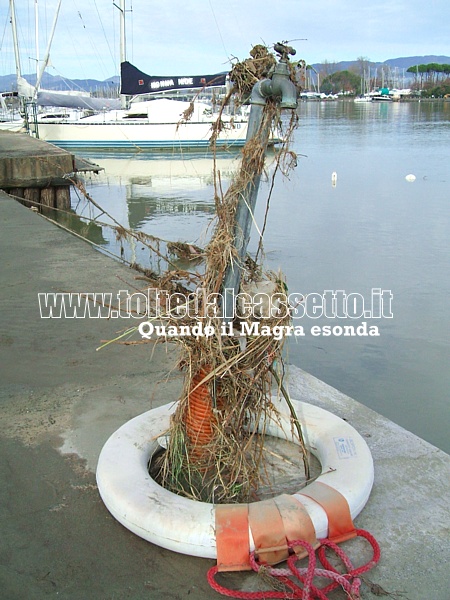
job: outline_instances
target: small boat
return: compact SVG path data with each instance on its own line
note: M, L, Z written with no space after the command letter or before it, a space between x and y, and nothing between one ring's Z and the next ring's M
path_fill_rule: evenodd
M392 97L389 92L389 88L382 87L376 92L372 94L372 100L375 102L392 102Z
M377 94L372 97L372 101L375 102L392 102L393 100L391 96L389 95L385 95Z

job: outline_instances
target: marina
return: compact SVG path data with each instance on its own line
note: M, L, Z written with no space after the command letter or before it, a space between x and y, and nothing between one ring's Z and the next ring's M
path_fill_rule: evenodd
M86 91L55 91L42 89L41 81L49 60L51 46L57 23L61 2L58 3L45 56L41 66L37 59L36 83L32 86L22 75L15 2L10 0L11 23L16 67L17 91L21 104L23 130L35 137L66 149L127 150L131 151L196 150L209 147L213 137L216 149L229 149L243 147L247 132L248 113L230 100L232 86L227 72L189 76L149 76L126 60L127 51L125 31L126 3L122 0L115 7L119 14L120 50L120 98L108 98L94 97ZM38 8L36 3L36 52L39 56L38 37ZM17 124L5 121L0 128L16 128ZM227 108L220 108L225 96L229 99ZM2 109L6 105L2 96Z

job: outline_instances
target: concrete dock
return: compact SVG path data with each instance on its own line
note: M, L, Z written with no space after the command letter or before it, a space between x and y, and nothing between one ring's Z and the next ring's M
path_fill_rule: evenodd
M41 319L37 300L39 292L111 292L143 286L134 272L96 251L86 243L44 220L41 216L0 191L1 253L0 368L1 372L0 403L2 417L0 424L0 597L9 600L37 600L52 597L68 600L182 599L207 600L223 597L210 589L205 576L213 561L176 554L141 540L114 520L103 505L96 488L95 473L97 457L108 436L127 420L155 406L177 400L182 380L175 367L176 351L161 344L153 349L146 345L125 346L111 345L96 353L101 341L111 339L126 324L104 319ZM290 387L292 396L321 406L348 420L367 440L375 462L375 483L369 502L356 521L356 525L373 533L381 547L380 564L363 577L362 599L385 597L412 600L448 600L450 596L450 545L449 526L450 456L297 368L290 367ZM236 589L256 590L261 583L252 572L221 575L222 582ZM353 540L342 545L358 565L371 556L363 542ZM330 598L345 598L344 592L334 592Z
M99 172L100 168L86 160L79 158L67 151L23 133L15 133L8 131L0 130L0 188L20 199L21 203L28 207L34 207L41 212L54 208L65 210L70 210L70 186L76 182L77 173L89 171Z

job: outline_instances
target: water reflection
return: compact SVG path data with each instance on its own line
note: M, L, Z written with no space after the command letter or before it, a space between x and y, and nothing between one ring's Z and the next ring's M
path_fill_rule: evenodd
M74 192L72 203L78 214L85 218L86 235L94 242L88 230L100 227L107 251L128 264L137 263L144 268L160 273L168 268L168 262L160 257L168 254L167 242L183 241L203 247L209 238L215 214L214 162L212 155L169 155L141 154L128 155L121 152L117 154L105 153L98 155L91 153L84 156L102 168L99 174L88 175L84 182L87 192L103 210L94 206L79 192ZM218 178L218 190L226 190L231 177L238 167L240 154L221 153L216 159ZM154 238L146 244L123 236L118 239L114 228L118 225L130 229L143 232ZM182 268L193 265L179 262L176 257L170 256L170 260Z
M95 158L95 162L104 169L98 176L92 176L85 181L90 193L105 210L125 227L143 231L156 237L172 240L179 240L177 225L182 225L181 230L186 241L195 242L207 228L214 213L214 182L212 157L161 157L157 158L152 155L119 156L101 155ZM226 185L238 162L238 155L218 157L217 162L222 184ZM82 213L88 210L86 204L82 201L77 210Z
M97 245L105 246L109 243L105 238L102 226L94 222L84 220L73 210L60 213L51 209L47 209L47 215L62 225L69 230L92 242Z
M212 199L204 202L197 201L183 197L162 198L161 196L152 194L146 190L144 194L135 186L131 186L127 191L128 221L130 228L138 230L146 230L145 224L155 219L159 219L163 217L172 217L176 216L185 218L194 215L212 215L214 212L214 203Z

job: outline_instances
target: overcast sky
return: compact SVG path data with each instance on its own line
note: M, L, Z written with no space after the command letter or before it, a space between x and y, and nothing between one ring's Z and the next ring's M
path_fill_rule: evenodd
M228 70L231 58L245 59L252 45L260 43L270 44L287 39L297 50L296 59L303 58L309 63L328 61L353 60L361 56L377 61L406 56L439 55L450 56L450 1L445 0L375 0L369 3L360 0L168 0L126 0L127 59L149 75L188 75L212 73ZM52 74L81 79L90 78L104 80L119 73L119 12L110 0L63 0L51 53L52 66L47 71ZM15 0L21 52L22 73L35 72L34 0ZM8 0L1 0L1 45L0 76L15 72L8 12ZM38 0L40 16L39 39L42 59L58 0Z

